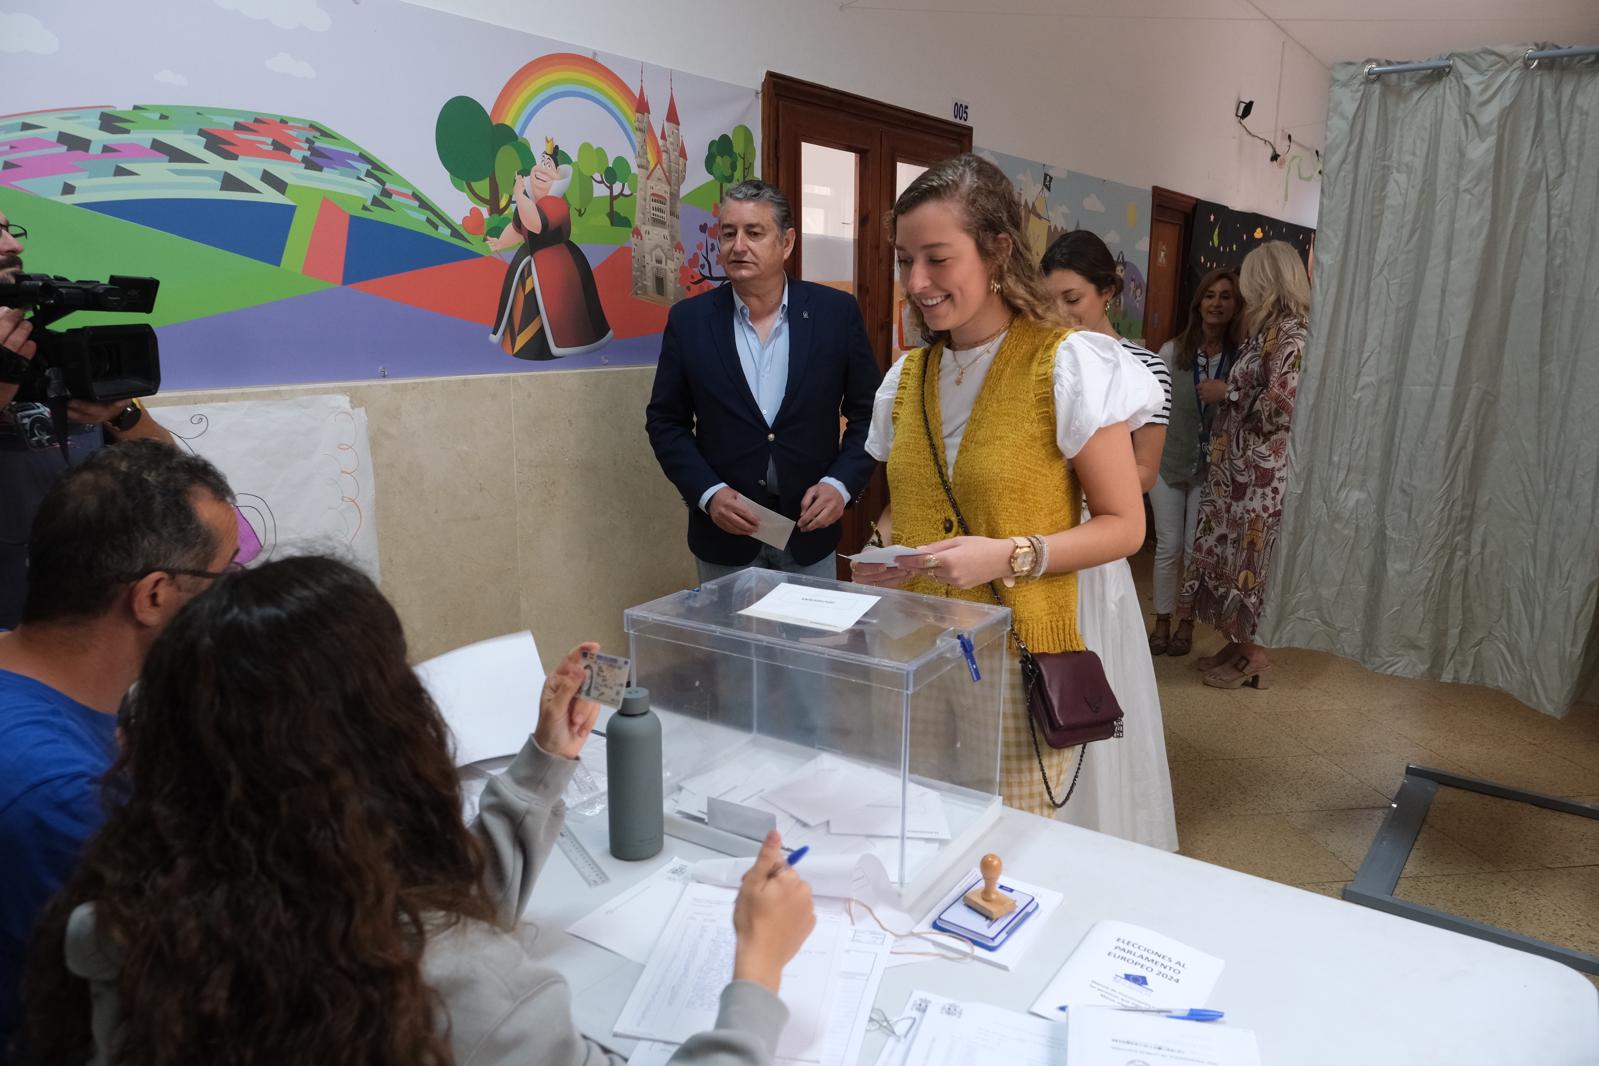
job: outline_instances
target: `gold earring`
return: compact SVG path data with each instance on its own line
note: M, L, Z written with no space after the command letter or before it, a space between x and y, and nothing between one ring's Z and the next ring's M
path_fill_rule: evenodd
M1002 286L1001 281L997 278L992 280L989 287L991 292L997 294L1001 292Z
M1110 310L1111 306L1111 301L1106 301L1104 308L1105 313L1108 314Z

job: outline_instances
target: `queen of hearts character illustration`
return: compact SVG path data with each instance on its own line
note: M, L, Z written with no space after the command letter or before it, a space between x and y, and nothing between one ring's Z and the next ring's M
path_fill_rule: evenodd
M589 261L571 238L570 207L564 196L572 175L570 165L558 166L559 152L553 140L546 137L545 148L531 172L520 176L514 191L511 223L496 237L486 238L495 251L515 249L502 285L495 328L490 337L514 358L546 360L589 352L604 346L612 337Z

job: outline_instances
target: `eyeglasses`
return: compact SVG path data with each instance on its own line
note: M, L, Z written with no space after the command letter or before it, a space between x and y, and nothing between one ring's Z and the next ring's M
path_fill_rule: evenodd
M214 571L194 568L162 567L152 568L141 573L119 578L123 583L132 584L153 573L163 573L176 576L187 576L211 580L215 580L228 575L245 570L244 563L238 560L232 560L223 569Z
M18 241L28 238L28 231L25 227L15 223L7 223L3 225L0 225L0 229Z

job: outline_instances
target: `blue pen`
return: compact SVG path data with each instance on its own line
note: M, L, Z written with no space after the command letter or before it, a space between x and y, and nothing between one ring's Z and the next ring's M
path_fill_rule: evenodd
M791 867L795 865L809 852L809 845L804 845L790 852L786 859L787 865Z
M1203 1022L1219 1021L1225 1017L1225 1011L1195 1008L1186 1009L1164 1008L1115 1007L1106 1005L1103 1009L1110 1009L1127 1012L1150 1013L1162 1015L1170 1019ZM1066 1012L1070 1008L1066 1005L1061 1005L1056 1009L1061 1012Z
M966 633L961 633L956 636L964 656L973 682L981 681L981 677L975 657L974 645L970 637Z

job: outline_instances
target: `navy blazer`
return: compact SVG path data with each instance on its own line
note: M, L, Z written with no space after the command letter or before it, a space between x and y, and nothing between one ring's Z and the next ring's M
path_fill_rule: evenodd
M771 426L767 425L741 368L734 336L734 300L730 284L678 303L669 311L645 425L658 462L689 508L688 543L693 555L709 563L732 566L750 563L762 547L754 538L725 533L699 508L699 498L712 486L722 481L750 499L797 520L804 493L828 475L847 486L851 502L864 490L876 463L865 451L875 392L882 378L855 298L838 290L791 278L788 282L789 365L785 396ZM821 529L793 534L787 549L802 566L815 563L838 547L840 523ZM769 460L775 469L780 491L774 496L766 485ZM839 414L848 421L840 440Z

